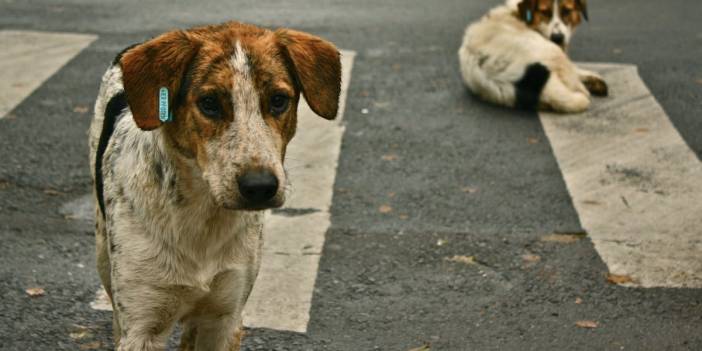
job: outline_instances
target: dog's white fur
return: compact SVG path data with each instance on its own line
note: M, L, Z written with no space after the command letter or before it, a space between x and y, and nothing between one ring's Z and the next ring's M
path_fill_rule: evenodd
M102 280L109 283L114 305L116 337L121 337L118 350L161 350L174 324L184 318L184 335L188 334L194 325L210 325L206 328L199 327L194 350L230 350L233 331L240 326L242 309L255 280L260 264L263 213L258 211L230 211L219 206L213 198L202 174L190 176L190 189L180 188L187 192L188 202L177 204L169 201L168 189L154 182L154 162L162 164L164 178L175 177L176 167L173 162L194 162L189 160L172 160L159 130L146 132L139 129L128 110L116 126L112 141L105 154L106 163L112 170L104 172L105 194L116 194L120 186L130 196L122 198L114 195L108 211L114 220L105 221L98 215L97 247L98 263L109 262L111 266L99 270L102 275L109 272ZM112 66L104 76L96 104L96 116L91 127L90 140L92 170L95 163L95 154L107 103L118 92L122 90L120 66ZM140 216L130 215L129 206L140 208ZM108 251L109 246L119 247L119 254ZM194 171L199 168L193 164L186 167ZM134 152L116 152L117 146L121 149ZM120 326L129 326L129 330L119 330ZM111 256L107 260L99 258L106 255Z
M566 47L575 30L564 24L554 10L554 15L550 23L540 25L537 32L518 18L517 13L520 0L508 0L506 4L492 9L489 13L466 29L462 45L458 52L462 77L469 89L482 98L493 103L514 107L517 94L515 84L522 79L528 66L538 62L550 70L550 76L541 93L538 107L565 113L583 112L590 107L590 93L582 81L590 79L602 79L596 73L580 69L572 63L563 49L548 39L554 33L564 34Z
M201 142L207 163L178 150L166 126L150 130L141 129L134 117L134 107L127 104L129 93L126 67L132 62L119 59L104 74L97 99L89 138L91 170L96 186L96 248L98 272L112 303L115 343L120 351L150 351L163 350L174 325L181 321L183 329L180 351L232 351L240 349L242 312L258 273L262 249L263 209L282 205L289 186L284 166L284 140L274 128L277 124L265 123L260 97L266 93L255 85L256 74L266 74L284 90L291 73L299 74L302 84L310 83L308 73L315 64L292 58L295 72L285 73L251 65L253 55L233 36L250 33L259 34L254 40L273 40L286 46L290 57L300 51L323 66L313 71L322 84L311 84L313 95L302 92L310 103L324 109L319 115L332 120L337 113L341 74L338 51L332 44L305 33L282 29L275 33L232 22L224 25L193 29L193 38L199 34L210 45L222 45L221 40L231 40L235 50L227 62L230 69L219 68L228 78L215 81L231 95L233 116L229 122L218 120L219 132ZM264 169L273 173L278 181L276 193L256 210L245 210L243 193L238 195L237 177L249 169ZM287 118L295 121L299 90L285 111ZM172 32L140 46L164 45L160 38L180 35L181 40L187 37L181 32ZM184 133L197 133L181 125L174 125ZM169 58L175 56L162 46ZM140 57L138 64L150 61ZM233 37L217 36L224 32ZM165 59L164 65L175 64ZM267 51L256 55L272 55ZM317 98L325 92L326 99ZM134 52L141 54L138 45Z

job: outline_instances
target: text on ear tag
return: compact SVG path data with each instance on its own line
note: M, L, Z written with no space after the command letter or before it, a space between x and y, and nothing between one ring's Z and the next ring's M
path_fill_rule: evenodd
M173 121L173 116L171 111L169 111L169 90L165 87L161 87L159 91L159 120L164 123Z

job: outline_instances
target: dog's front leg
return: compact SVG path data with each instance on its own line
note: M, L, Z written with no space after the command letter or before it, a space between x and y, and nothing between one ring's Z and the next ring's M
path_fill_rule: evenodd
M604 79L597 73L587 70L577 67L577 73L581 82L582 82L591 94L595 96L608 96L608 86Z
M180 301L169 289L145 285L143 281L136 284L113 284L113 287L119 287L114 292L116 318L120 328L120 334L117 351L155 351L164 350L171 331L178 318L178 308Z

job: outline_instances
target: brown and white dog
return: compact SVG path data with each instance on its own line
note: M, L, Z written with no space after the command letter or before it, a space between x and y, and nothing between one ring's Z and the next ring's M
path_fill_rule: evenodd
M220 351L239 349L242 334L241 314L257 275L261 256L263 209L278 207L284 203L288 183L284 166L286 146L296 133L298 99L302 93L316 114L329 120L336 117L340 92L341 68L339 52L331 43L305 33L283 29L274 32L238 22L167 33L127 49L119 55L103 77L90 134L90 152L97 206L97 267L114 309L114 337L118 350L162 350L175 323L182 322L181 350ZM162 122L159 108L161 88L165 90L172 121Z
M508 0L506 4L497 7L466 29L462 45L458 53L463 80L471 91L487 101L507 106L528 109L547 109L565 113L581 112L589 108L591 95L604 96L608 94L607 85L598 74L578 68L567 56L567 50L572 36L582 19L588 20L587 0Z

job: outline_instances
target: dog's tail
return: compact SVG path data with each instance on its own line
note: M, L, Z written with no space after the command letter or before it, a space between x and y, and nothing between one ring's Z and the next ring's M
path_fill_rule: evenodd
M541 94L551 74L551 73L547 67L540 63L534 63L527 66L527 67L522 78L514 84L515 88L515 100L514 104L516 108L528 110L538 110Z

